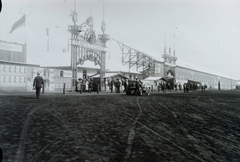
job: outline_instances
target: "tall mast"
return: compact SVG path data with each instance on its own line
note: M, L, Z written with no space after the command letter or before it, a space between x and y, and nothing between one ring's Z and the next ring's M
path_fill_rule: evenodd
M76 0L75 0L74 5L74 12L76 12Z
M103 1L103 23L104 21L104 15L105 17L104 10L104 0Z
M164 54L166 54L166 29L164 32L165 36L165 40L163 41L165 41Z
M173 35L174 37L174 47L173 54L175 58L175 34Z
M104 21L105 14L104 9L105 11L104 4L104 0L103 1L103 20L101 28L104 35L106 29L106 25Z

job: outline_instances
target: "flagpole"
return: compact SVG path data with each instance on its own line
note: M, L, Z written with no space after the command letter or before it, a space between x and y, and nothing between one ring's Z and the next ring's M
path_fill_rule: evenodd
M164 32L164 54L166 54L166 29Z
M47 52L49 52L49 28L46 28L46 34L48 39L47 46Z
M166 30L165 32L165 49L166 47Z
M49 34L48 36L48 41L47 48L47 52L49 52Z
M26 25L27 27L26 19L26 15L24 13L25 21L25 46L27 43L27 38Z
M67 43L68 53L69 51L69 32L68 34L68 38L67 41L68 39Z
M174 37L174 47L173 54L175 58L175 34L173 35Z

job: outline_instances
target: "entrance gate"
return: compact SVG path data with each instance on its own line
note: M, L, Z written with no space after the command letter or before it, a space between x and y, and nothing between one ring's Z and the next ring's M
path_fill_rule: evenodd
M74 23L74 25L70 25L68 26L68 30L71 34L71 39L70 37L71 42L70 47L71 45L71 57L72 77L72 81L71 85L72 93L76 86L77 74L77 65L83 65L86 60L93 61L95 64L100 66L100 91L102 87L102 81L105 74L106 55L105 46L106 48L106 43L109 39L109 36L105 34L104 33L106 29L106 26L104 22L102 22L102 28L103 34L100 34L97 39L94 31L93 30L93 19L91 16L87 18L86 22L81 25L80 26L76 24L77 20L76 4L76 0L75 3L75 9L72 14L72 19ZM84 32L84 34L80 35L81 32Z

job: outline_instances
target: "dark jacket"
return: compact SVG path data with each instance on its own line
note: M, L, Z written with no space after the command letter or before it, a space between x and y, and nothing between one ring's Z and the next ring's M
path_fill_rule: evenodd
M37 88L41 88L43 83L43 78L41 76L37 76L34 78L33 87Z

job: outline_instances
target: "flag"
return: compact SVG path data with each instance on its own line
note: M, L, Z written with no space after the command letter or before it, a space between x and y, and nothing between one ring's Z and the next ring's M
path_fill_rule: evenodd
M25 25L25 14L23 17L14 23L11 29L10 33L11 33L18 28Z

